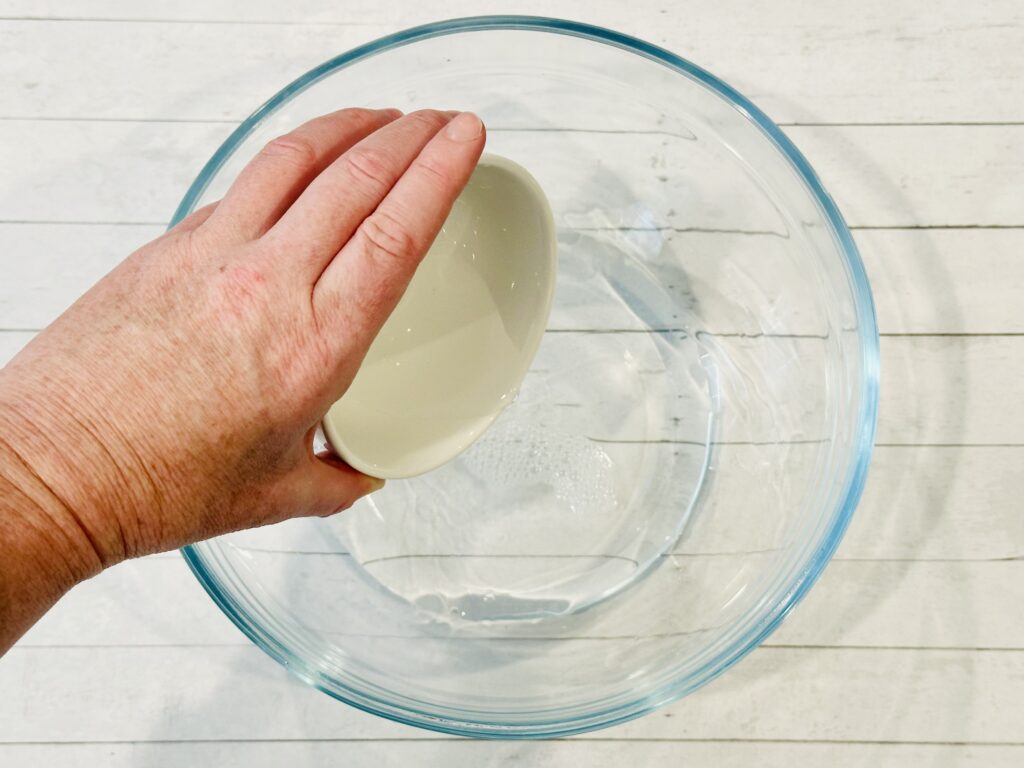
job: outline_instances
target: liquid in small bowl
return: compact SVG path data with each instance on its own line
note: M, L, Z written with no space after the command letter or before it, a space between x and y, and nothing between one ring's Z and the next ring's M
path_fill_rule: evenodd
M471 446L513 399L533 360L545 330L553 298L557 258L553 217L542 188L523 167L500 156L484 155L396 309L377 336L349 390L327 413L322 426L331 446L348 464L369 475L384 478L410 477L435 469Z

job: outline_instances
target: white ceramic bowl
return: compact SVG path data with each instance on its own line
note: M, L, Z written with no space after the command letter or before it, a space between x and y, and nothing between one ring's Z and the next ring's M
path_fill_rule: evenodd
M332 449L355 469L380 478L411 477L436 468L465 450L514 399L543 337L553 298L557 257L552 212L541 187L523 167L503 157L484 155L398 306L375 340L349 390L329 411L322 424Z

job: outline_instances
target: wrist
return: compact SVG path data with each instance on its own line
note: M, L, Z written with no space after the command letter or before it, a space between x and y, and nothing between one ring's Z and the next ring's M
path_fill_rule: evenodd
M6 546L18 546L34 560L37 566L59 577L65 589L126 558L124 538L104 507L101 489L109 470L92 460L87 438L77 434L42 410L41 399L11 402L12 389L0 383L0 504L7 526L5 534L16 541L1 542Z
M14 446L9 421L0 414L0 566L0 656L70 588L101 570L102 563L94 548L68 511Z
M22 442L17 430L10 429L11 420L0 414L0 511L4 526L0 543L5 561L15 553L34 567L55 575L65 591L76 583L96 574L106 565L88 530L83 527L73 512L49 486L20 446Z

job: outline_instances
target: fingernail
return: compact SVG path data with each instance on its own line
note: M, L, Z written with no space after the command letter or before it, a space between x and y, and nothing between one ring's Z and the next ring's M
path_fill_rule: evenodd
M394 118L400 117L404 114L401 109L393 108L379 109L378 112L384 115Z
M446 110L442 112L450 119L455 117L461 113L457 110Z
M365 493L369 494L380 490L384 488L385 484L385 480L383 479L367 476L369 480L369 490Z
M446 126L445 132L448 138L454 141L464 142L478 138L481 134L483 130L483 125L480 119L476 115L471 112L461 112Z

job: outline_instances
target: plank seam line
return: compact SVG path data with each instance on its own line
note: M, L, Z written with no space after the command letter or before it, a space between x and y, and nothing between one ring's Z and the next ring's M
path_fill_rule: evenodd
M1024 654L1024 647L996 646L977 647L967 646L921 646L838 644L802 644L765 642L757 649L774 650L844 651L934 653L1011 653ZM100 643L63 644L59 643L32 643L13 646L8 652L17 651L138 649L256 649L251 642L221 642L215 643ZM496 636L490 639L496 642L515 641L536 642L587 641L632 641L636 637L629 635L598 635L594 636ZM404 636L361 633L348 633L349 637L420 640L424 639ZM701 633L705 630L660 633L644 636L648 638L666 639Z
M987 747L1024 747L1024 741L915 740L827 739L743 738L629 737L572 736L568 737L531 739L533 743L540 742L568 744L575 742L602 743L629 743L633 742L715 744L806 744L896 746ZM319 738L298 738L216 739L212 738L133 740L83 740L49 741L40 740L0 741L0 748L7 746L41 746L136 745L152 744L167 745L189 744L358 743L396 743L445 742L473 744L488 744L477 740L452 736L411 736L406 738L383 737Z
M1024 120L990 120L956 121L940 121L780 121L775 124L782 128L864 128L881 127L904 128L949 127L1024 127ZM72 115L12 115L0 115L0 121L13 122L69 122L150 123L225 124L238 125L244 118L197 117L193 118ZM561 131L595 133L671 135L686 139L685 135L654 129L590 129L568 128L520 128L499 126L490 128L491 132L500 131ZM0 17L0 21L9 21L14 19ZM173 22L146 22L151 23L177 23Z
M1020 224L909 224L887 225L849 225L850 231L935 231L958 230L1024 230L1024 223ZM0 219L0 225L44 225L67 226L166 226L170 220L75 220L53 219ZM782 233L767 231L755 231L715 228L671 227L653 227L639 228L623 227L587 228L579 227L576 231L599 231L650 232L669 231L683 233L731 234L742 235L783 237Z

